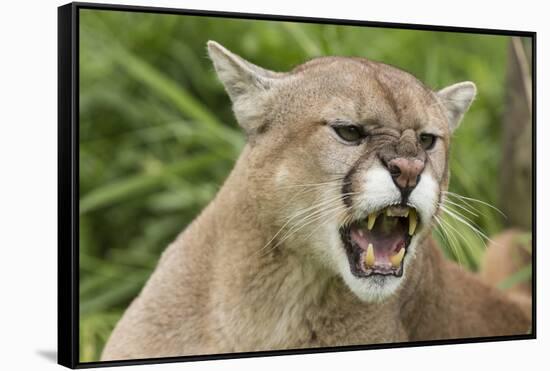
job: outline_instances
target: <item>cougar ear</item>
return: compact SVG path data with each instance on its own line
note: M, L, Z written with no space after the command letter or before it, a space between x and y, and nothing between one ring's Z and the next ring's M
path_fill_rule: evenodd
M475 97L477 91L476 86L473 82L467 81L466 82L462 82L451 85L442 89L437 92L437 96L445 109L448 120L450 131L452 132L458 128L463 116L470 106Z
M264 103L269 91L276 83L279 74L262 68L251 63L231 52L215 41L207 41L208 53L214 65L217 74L233 103L233 110L240 125L249 133L254 132L263 125L261 118L263 113Z

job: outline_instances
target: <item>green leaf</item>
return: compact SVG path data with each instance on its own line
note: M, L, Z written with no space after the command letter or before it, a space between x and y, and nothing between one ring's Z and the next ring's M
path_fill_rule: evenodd
M530 264L526 266L513 274L498 284L497 287L503 290L506 290L520 283L529 281L532 277L532 265Z
M96 189L81 197L80 204L80 214L84 214L103 207L110 206L116 203L132 198L139 197L157 188L174 176L191 176L203 170L220 159L215 155L208 154L206 155L200 155L180 161L174 164L167 165L156 171L150 174L140 174L136 175L116 181Z
M176 105L183 114L201 123L207 131L221 140L227 142L232 145L235 150L241 150L243 143L243 139L241 134L230 128L221 124L213 114L202 106L203 105L184 89L179 86L157 69L143 60L137 57L123 48L118 48L113 50L113 55L116 61L134 78L144 83L150 88Z

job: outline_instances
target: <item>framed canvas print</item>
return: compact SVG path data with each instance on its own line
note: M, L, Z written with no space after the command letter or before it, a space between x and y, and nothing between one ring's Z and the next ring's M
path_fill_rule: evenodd
M479 29L207 11L79 3L59 7L59 277L59 364L73 368L507 340L536 338L535 291L535 67L536 34L532 31Z

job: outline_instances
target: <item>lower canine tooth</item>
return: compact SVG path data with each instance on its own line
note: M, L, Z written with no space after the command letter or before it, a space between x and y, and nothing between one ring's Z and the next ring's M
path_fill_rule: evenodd
M403 259L405 252L405 248L401 248L398 253L397 253L389 258L391 263L394 268L398 268L400 265Z
M365 254L364 262L367 268L375 265L375 261L374 249L372 243L369 243L367 249L366 256Z
M413 235L416 229L417 225L417 214L415 209L410 209L409 218L409 232L408 230L409 235Z

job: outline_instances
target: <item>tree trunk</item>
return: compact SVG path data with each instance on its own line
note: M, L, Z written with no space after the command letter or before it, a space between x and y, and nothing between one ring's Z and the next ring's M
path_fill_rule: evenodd
M507 223L509 227L518 227L525 230L531 231L532 199L532 105L531 39L512 37L510 43L508 57L507 90L505 115L503 121L503 154L501 168L500 193L500 207L507 216Z

